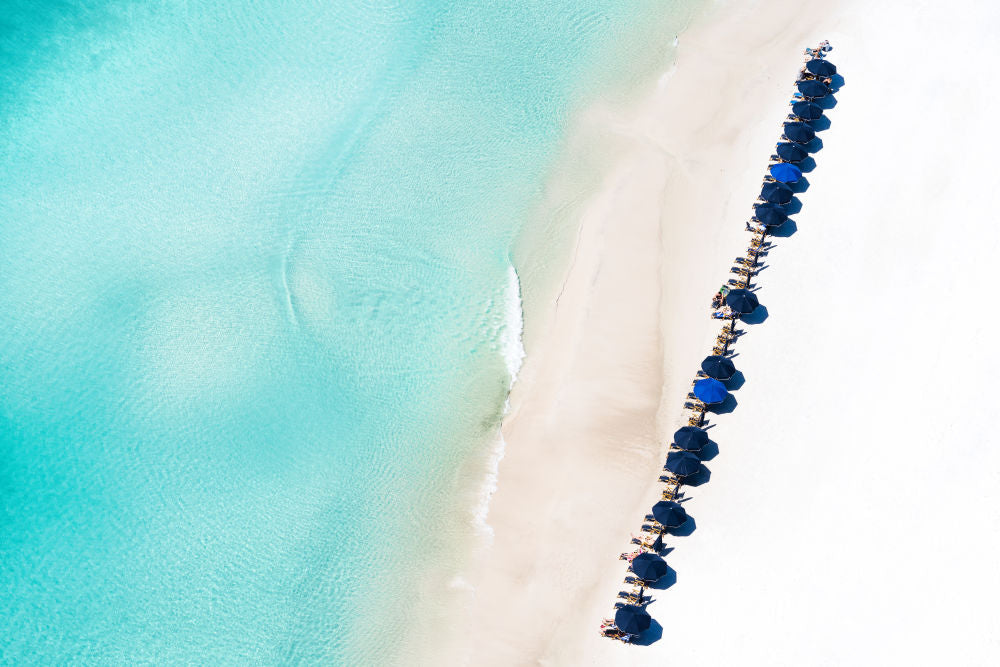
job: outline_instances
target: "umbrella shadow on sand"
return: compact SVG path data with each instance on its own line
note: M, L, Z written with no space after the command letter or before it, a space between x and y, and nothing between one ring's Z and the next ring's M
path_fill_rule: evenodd
M816 161L812 157L808 157L796 164L803 173L808 173L812 171L816 168Z
M709 461L715 458L719 453L719 448L716 442L710 440L707 444L704 445L698 455L702 461Z
M684 522L679 526L675 528L668 528L665 532L669 535L677 537L685 537L691 535L696 529L696 523L693 517L688 516Z
M729 391L735 391L740 389L745 383L745 377L742 371L736 371L729 380L726 381L726 386Z
M667 566L667 570L665 574L656 581L648 585L647 588L653 590L666 590L675 584L677 580L677 574L675 570L669 566Z
M825 115L819 118L808 122L809 125L817 132L826 130L831 127L831 122L829 118Z
M822 150L824 145L822 140L817 135L814 139L804 146L809 152L814 154Z
M694 487L700 486L708 482L711 476L711 471L705 466L702 464L696 472L684 478L684 485Z
M782 224L772 228L768 231L769 235L782 238L786 238L791 236L797 232L797 223L789 218L784 222Z
M709 413L720 414L727 414L734 411L738 404L737 400L732 394L728 394L722 402L708 406L707 410Z
M654 619L651 619L649 628L640 634L638 638L631 643L642 646L648 646L660 640L663 634L663 626Z
M744 323L752 325L763 323L768 317L768 312L766 306L760 305L751 313L741 316L739 319Z

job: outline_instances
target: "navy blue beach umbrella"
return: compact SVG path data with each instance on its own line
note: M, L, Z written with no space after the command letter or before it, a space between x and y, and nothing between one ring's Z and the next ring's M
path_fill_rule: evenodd
M636 556L632 561L630 567L635 576L645 582L654 582L666 574L668 568L666 562L659 556L653 553L645 552Z
M806 70L811 74L822 77L830 77L837 73L836 66L830 62L823 59L812 59L806 63Z
M688 515L682 506L678 503L674 501L663 500L656 503L652 508L652 513L656 521L666 528L671 529L677 528L684 524L688 519Z
M676 431L673 437L673 443L675 447L685 451L700 451L708 441L708 433L699 427L691 426L685 426Z
M650 628L651 618L641 607L634 605L625 605L617 610L614 619L616 627L623 632L630 634L638 634Z
M805 144L811 141L815 136L815 130L807 124L799 122L793 122L784 124L784 136L791 141L800 144Z
M780 225L788 219L788 215L784 208L777 204L761 204L755 208L755 212L753 218L766 226L771 227Z
M828 87L823 83L817 80L804 80L797 83L797 89L804 97L809 98L816 99L824 97L830 92Z
M804 120L815 120L820 118L823 114L823 109L818 105L814 103L806 101L800 101L802 102L797 102L792 105L792 111L795 116Z
M701 368L709 377L724 381L729 379L735 374L736 370L735 366L729 358L719 355L707 356L702 362Z
M796 183L802 176L802 172L796 165L785 163L778 163L770 166L769 171L771 175L776 181L784 183Z
M793 196L792 190L786 185L774 182L765 184L762 188L760 198L768 202L776 204L786 204L790 202Z
M679 451L672 451L668 454L664 468L668 471L680 477L686 477L694 474L700 470L701 466L701 460L694 454L689 452Z
M800 162L808 156L808 152L803 148L793 143L782 142L776 145L776 152L780 159L787 162L795 163Z
M697 381L694 386L693 392L697 399L707 404L719 403L723 401L728 393L727 389L720 381L713 378L707 378Z
M747 290L743 289L736 289L729 292L726 297L726 304L734 311L741 314L748 314L753 312L759 305L759 301L755 295Z

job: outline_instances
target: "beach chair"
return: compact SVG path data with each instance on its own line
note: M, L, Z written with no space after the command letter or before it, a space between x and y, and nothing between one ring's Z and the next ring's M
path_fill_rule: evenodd
M702 422L702 416L699 414L689 418L687 424L689 426L700 426Z
M637 593L633 591L632 592L626 591L620 591L617 597L626 601L627 603L635 605L640 604L641 601Z
M713 354L716 356L722 355L725 351L725 347L722 345L716 345L713 349Z
M696 372L696 377L700 379L703 379L708 377L706 373L700 370Z

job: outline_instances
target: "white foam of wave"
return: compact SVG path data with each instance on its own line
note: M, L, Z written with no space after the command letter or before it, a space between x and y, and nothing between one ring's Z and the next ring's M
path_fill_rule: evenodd
M509 378L508 395L504 405L504 416L509 411L509 390L513 387L523 363L525 352L523 344L523 308L519 278L513 266L508 265L508 282L504 295L504 312L505 318L499 332L500 351L504 359ZM506 444L502 435L498 430L488 458L486 476L479 495L479 500L474 517L474 525L478 532L492 539L493 529L487 522L490 501L497 488L500 463L504 457Z

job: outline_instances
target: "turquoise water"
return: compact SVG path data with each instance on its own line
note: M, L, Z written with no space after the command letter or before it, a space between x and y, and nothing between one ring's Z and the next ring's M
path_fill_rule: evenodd
M468 481L465 461L483 459L502 410L518 333L509 254L573 109L607 79L607 55L664 4L623 0L547 0L533 3L372 0L361 2L15 2L5 3L0 22L0 385L0 654L5 662L295 663L367 664L393 657L393 631L405 621L418 554L432 554L456 529L445 509Z

